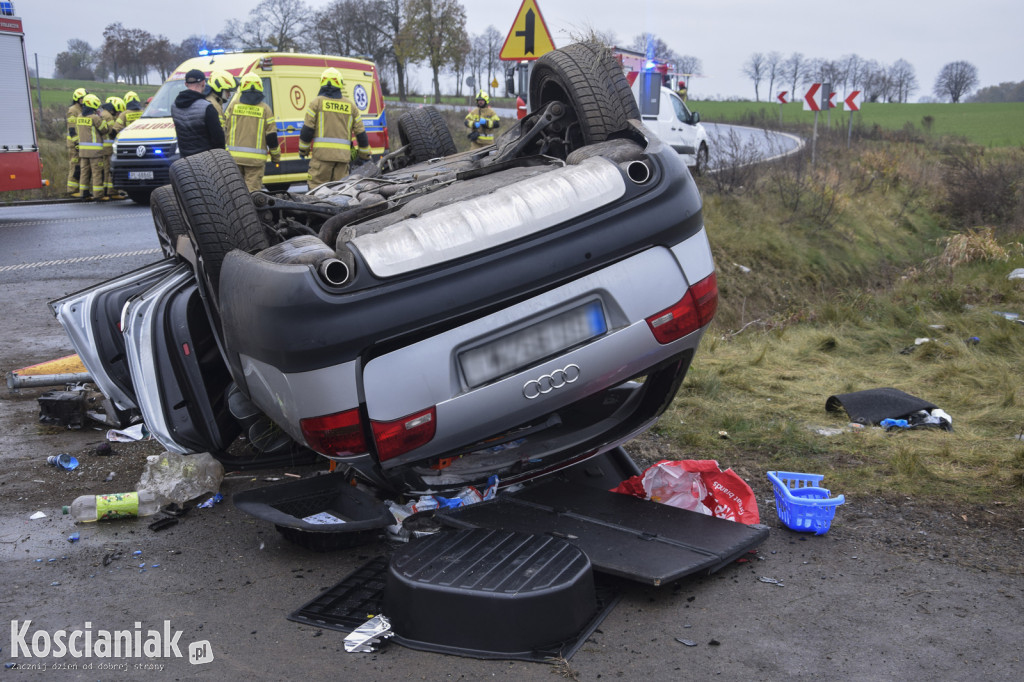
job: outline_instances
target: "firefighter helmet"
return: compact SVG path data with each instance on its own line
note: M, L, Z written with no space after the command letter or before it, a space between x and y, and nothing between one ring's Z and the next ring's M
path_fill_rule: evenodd
M123 100L126 105L132 102L140 102L139 97L135 91L129 91L124 94Z
M485 104L483 105L488 107L489 103L489 97L485 91L482 90L477 93L476 100L478 101L483 100Z
M76 89L73 93L73 102L81 102L86 96L88 94L86 89L81 87Z
M87 107L94 109L99 109L101 105L100 100L98 96L94 94L87 94L82 100L82 104Z
M125 111L126 105L123 99L119 97L115 96L111 96L106 99L106 103L112 104L116 112L120 112Z
M256 90L260 92L264 92L264 88L262 80L256 73L248 73L240 80L239 88L241 91Z
M344 83L341 73L335 68L331 67L324 70L321 76L320 86L331 85L340 89L343 87Z
M219 70L213 72L207 82L210 88L215 92L221 93L226 91L233 90L236 86L235 78L227 71Z

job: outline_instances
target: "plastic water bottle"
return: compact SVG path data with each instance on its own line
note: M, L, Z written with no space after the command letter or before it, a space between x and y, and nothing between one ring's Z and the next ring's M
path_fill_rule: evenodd
M157 498L151 491L144 491L138 492L117 493L102 495L84 495L77 498L68 506L63 507L63 513L70 513L74 520L80 522L91 522L152 515L159 511L161 505Z

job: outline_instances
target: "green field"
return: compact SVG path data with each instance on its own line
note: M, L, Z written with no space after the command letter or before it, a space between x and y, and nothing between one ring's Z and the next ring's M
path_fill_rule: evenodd
M70 105L72 92L79 87L84 87L87 91L98 95L102 101L111 96L123 96L125 92L135 91L143 102L157 91L160 85L136 85L116 83L76 80L50 79L41 78L39 82L42 98L43 107L58 105L66 107ZM36 79L30 79L33 105L38 106L38 98L36 88Z
M1015 147L1024 145L1024 103L969 103L953 104L945 103L911 104L865 103L859 112L854 113L854 129L870 129L876 125L887 130L902 130L909 125L919 132L939 136L961 136L973 143L990 147ZM813 125L815 113L802 110L802 103L794 102L785 105L749 102L691 101L689 107L700 112L702 120L709 122L739 122L749 124L777 125L781 114L783 126L802 125ZM849 113L838 107L829 114L819 113L819 130L823 130L830 118L832 129L846 131L849 124ZM925 121L929 116L931 121L930 130Z

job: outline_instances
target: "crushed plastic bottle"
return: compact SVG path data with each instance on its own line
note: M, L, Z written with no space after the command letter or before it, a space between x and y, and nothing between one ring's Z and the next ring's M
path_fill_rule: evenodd
M155 495L148 491L141 491L100 495L84 495L77 498L68 506L63 507L63 513L70 514L77 522L91 522L152 515L159 511L161 504Z
M205 494L218 492L225 471L223 465L208 453L185 455L168 452L147 457L147 463L139 482L139 491L147 491L166 503L172 502L184 504Z

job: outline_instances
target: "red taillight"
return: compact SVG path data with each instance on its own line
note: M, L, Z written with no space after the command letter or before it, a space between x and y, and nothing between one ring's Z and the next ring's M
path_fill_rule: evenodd
M432 407L422 412L409 415L397 420L388 422L379 422L375 421L371 422L379 460L384 461L398 456L427 443L434 437L436 429L436 409Z
M361 454L368 451L367 443L364 436L358 408L347 411L319 417L303 419L300 423L303 434L310 448L324 455L339 456Z
M673 306L646 319L652 332L659 343L666 344L676 340L708 324L713 318L717 308L718 293L716 275L713 273L706 278L692 285L681 300Z

